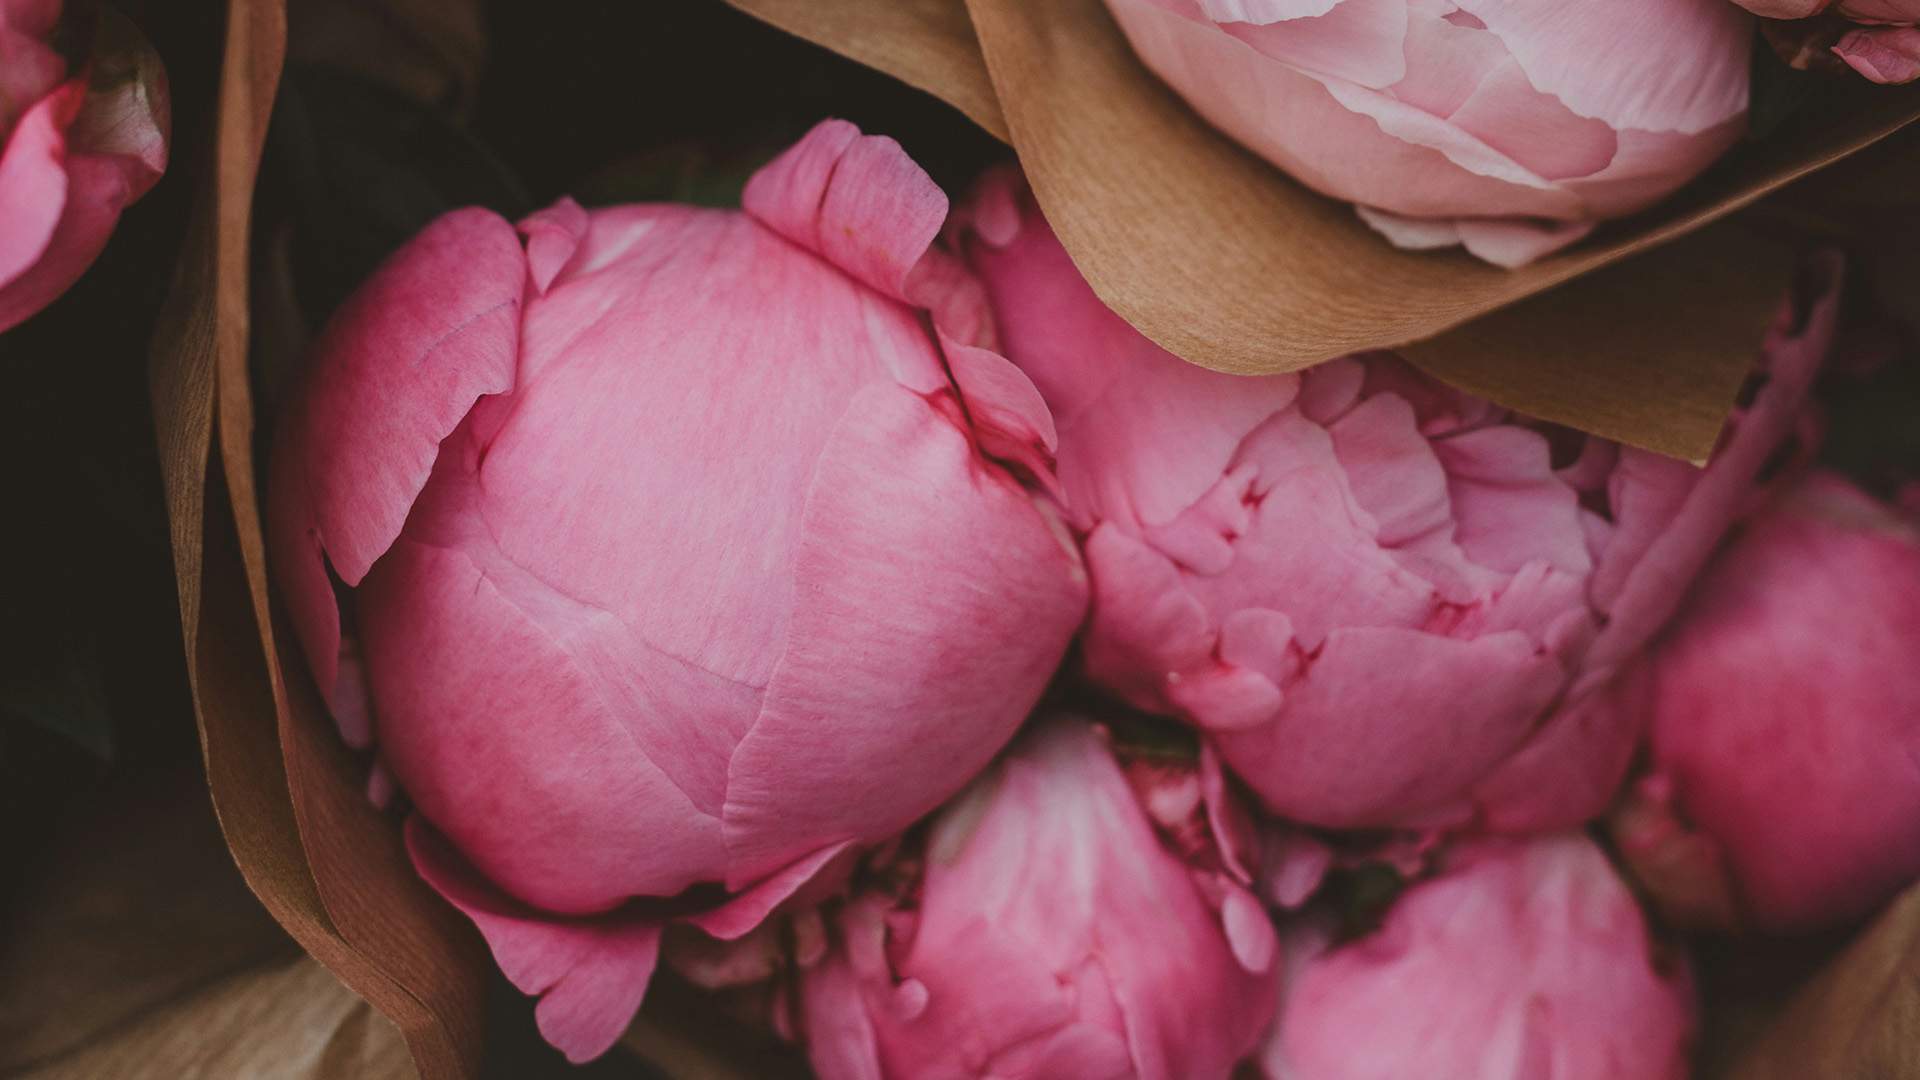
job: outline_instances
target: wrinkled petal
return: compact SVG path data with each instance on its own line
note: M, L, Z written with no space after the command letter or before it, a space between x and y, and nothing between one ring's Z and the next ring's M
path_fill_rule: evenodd
M909 276L945 223L948 207L946 196L891 138L861 135L855 125L832 119L817 125L800 141L751 177L742 195L742 209L789 240L816 253L880 293L907 300Z
M1602 7L1579 0L1455 0L1459 7L1479 19L1504 43L1532 85L1560 99L1576 114L1601 120L1615 128L1699 133L1747 110L1752 18L1724 0L1627 0Z
M643 918L612 915L596 919L558 920L531 910L498 893L459 858L458 854L417 816L409 819L406 830L407 845L417 871L445 898L475 922L503 973L521 992L542 997L534 1014L543 1037L576 1064L590 1060L610 1049L631 1022L644 997L658 958L662 926Z

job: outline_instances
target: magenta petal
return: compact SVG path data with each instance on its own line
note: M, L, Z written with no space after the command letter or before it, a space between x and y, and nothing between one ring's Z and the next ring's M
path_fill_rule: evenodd
M1437 816L1451 819L1467 809L1449 801L1514 749L1559 688L1562 672L1523 634L1509 631L1466 642L1399 628L1343 628L1330 633L1318 658L1288 690L1286 705L1274 722L1251 730L1214 732L1222 756L1273 811L1310 823L1334 827L1390 826Z
M528 268L512 225L490 211L469 208L442 216L389 258L335 315L316 347L304 409L309 459L303 468L320 539L341 579L354 586L395 539L436 458L441 440L451 433L479 397L513 387L519 339L519 311Z
M519 223L518 230L526 239L526 254L528 269L535 290L544 295L581 248L581 242L589 230L588 213L571 197L563 197L552 205L530 215Z
M753 175L742 194L743 210L787 239L818 254L862 282L896 299L908 300L907 281L946 221L948 198L893 139L862 135L852 123L829 119L814 127L803 139Z
M522 992L542 997L535 1014L542 1036L576 1064L598 1057L617 1041L641 1006L658 957L663 927L655 921L617 915L566 921L543 915L502 895L483 879L418 815L407 820L407 847L420 876L476 924L504 975Z
M360 624L384 757L417 806L489 880L520 899L557 913L584 914L610 910L631 896L669 896L724 873L720 824L677 779L689 754L662 743L647 700L630 694L625 675L633 640L612 616L560 596L541 583L481 554L420 542L411 531L372 571L358 595Z
M852 848L850 841L820 849L766 878L714 909L686 918L686 922L721 940L737 940L761 925L775 909L816 880L829 865Z
M795 597L785 652L773 674L761 714L732 757L725 815L732 887L757 878L802 853L849 839L877 840L897 831L956 791L1008 740L1042 691L1085 609L1084 575L1067 545L1034 507L1029 494L977 457L967 437L924 399L900 387L877 383L857 395L816 466L794 563Z

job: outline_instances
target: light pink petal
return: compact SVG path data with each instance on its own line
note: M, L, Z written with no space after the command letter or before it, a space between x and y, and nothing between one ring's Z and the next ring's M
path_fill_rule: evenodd
M761 714L733 755L725 813L731 884L750 881L806 851L847 840L879 840L897 831L959 789L1008 739L1037 699L1086 609L1085 578L1077 559L1019 486L977 457L965 435L920 397L900 388L876 385L858 395L816 466L793 566L796 594L784 653L774 671Z
M673 775L694 755L661 744L673 732L622 684L631 639L607 613L568 600L495 560L485 568L464 550L425 544L409 535L383 557L358 593L360 627L375 701L382 754L416 805L490 880L512 895L550 911L585 915L610 909L632 896L669 896L725 873L718 814L703 811Z
M1311 12L1279 21L1246 21L1224 25L1221 29L1273 59L1299 69L1380 90L1404 80L1408 70L1407 42L1409 13L1405 0L1342 0L1323 13Z
M1709 167L1741 139L1747 128L1744 114L1698 133L1654 132L1630 129L1617 132L1618 149L1612 161L1600 172L1563 181L1564 186L1582 199L1594 217L1615 217L1637 212L1655 204Z
M1570 192L1535 175L1443 119L1355 83L1311 75L1279 63L1214 28L1165 11L1148 0L1111 0L1110 7L1141 59L1211 123L1308 186L1333 197L1421 217L1519 214L1568 220L1583 215L1580 200Z
M1555 97L1536 91L1518 65L1509 59L1487 72L1472 94L1449 115L1453 123L1534 173L1548 180L1563 180L1597 174L1612 161L1618 146L1615 130L1602 120L1579 118Z
M1893 85L1909 83L1920 77L1920 27L1879 27L1850 31L1833 46L1833 52L1850 67L1873 82Z
M25 114L4 146L4 155L0 157L0 220L7 224L0 232L0 290L7 287L41 260L60 223L67 197L68 179L65 168L64 110L70 110L77 91L71 85L65 92L41 100ZM26 316L18 314L0 324L0 330L16 324Z
M1469 218L1460 220L1457 225L1462 246L1472 255L1493 265L1509 269L1518 268L1573 244L1587 236L1594 228L1594 222L1557 222L1532 219L1509 219Z
M1516 218L1512 219L1466 218L1432 220L1407 217L1358 204L1354 209L1363 220L1397 247L1409 250L1433 250L1460 245L1485 262L1508 269L1523 266L1585 238L1595 226L1590 222L1558 222L1540 219Z
M1717 126L1747 109L1753 18L1725 0L1630 0L1599 6L1582 0L1457 0L1458 6L1484 23L1507 47L1533 86L1560 99L1575 113L1607 122L1611 127L1695 133Z
M946 196L891 138L864 135L846 121L830 120L818 124L800 141L751 177L742 195L744 211L789 240L821 256L870 287L898 299L908 299L908 278L942 228L949 207Z
M637 1014L658 959L662 925L639 917L614 915L584 919L558 919L532 910L499 893L464 862L448 843L416 815L407 820L406 843L418 873L444 897L474 921L506 977L524 993L541 997L535 1016L543 1037L576 1064L594 1059L612 1047Z
M1267 24L1322 16L1356 0L1197 0L1199 6L1208 18L1221 23L1236 23Z
M820 1075L856 1080L885 1080L873 1025L859 979L846 961L835 958L807 969L802 997L805 1040L809 1060Z
M1458 816L1467 809L1453 801L1520 743L1561 684L1561 669L1521 633L1496 634L1463 642L1409 629L1335 629L1312 665L1287 689L1286 707L1270 726L1214 735L1223 758L1275 813L1309 823L1334 827L1416 825Z

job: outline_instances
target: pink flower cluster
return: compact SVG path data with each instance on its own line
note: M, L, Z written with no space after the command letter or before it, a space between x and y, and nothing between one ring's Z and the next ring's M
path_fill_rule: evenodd
M1760 347L1751 388L1711 461L1699 468L1538 422L1449 388L1387 353L1349 357L1298 375L1241 378L1192 368L1140 336L1098 302L1013 172L989 174L958 212L895 143L828 121L754 176L739 211L559 203L515 225L479 209L446 215L391 258L334 317L279 431L268 488L274 572L314 677L349 743L370 750L403 797L419 872L478 926L552 1042L578 1061L605 1051L630 1021L661 958L710 987L749 985L824 1077L1227 1077L1253 1062L1275 1080L1394 1076L1683 1077L1694 1023L1688 969L1584 827L1611 813L1613 842L1671 914L1777 928L1858 917L1920 874L1920 682L1920 522L1828 475L1805 475L1809 387L1835 336L1839 269L1821 261ZM1399 895L1362 899L1352 883L1385 871Z

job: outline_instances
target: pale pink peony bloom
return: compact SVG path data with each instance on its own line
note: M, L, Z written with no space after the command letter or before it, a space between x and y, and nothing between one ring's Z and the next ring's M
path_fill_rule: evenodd
M1724 0L1637 0L1601 5L1577 0L1106 0L1140 58L1213 125L1317 191L1357 205L1363 219L1400 247L1427 248L1460 244L1484 260L1508 267L1523 264L1581 237L1598 222L1644 209L1684 185L1737 140L1745 127L1753 19Z
M123 210L147 192L163 174L168 154L169 98L164 69L150 47L122 17L102 12L89 33L78 35L92 50L76 69L51 44L62 15L62 0L0 0L0 333L20 324L64 293L102 252Z
M751 179L741 213L647 204L586 211L566 199L515 226L482 209L446 214L394 256L341 308L319 342L310 381L282 423L269 492L274 569L317 682L351 744L372 742L419 814L410 832L420 870L478 921L510 978L542 1000L542 1031L576 1059L602 1051L621 1031L646 988L664 915L702 911L697 924L721 937L741 934L846 848L890 837L962 787L1011 737L1053 673L1085 608L1086 583L1070 539L1024 483L1047 472L1053 424L1028 380L993 351L983 292L958 261L930 247L947 213L946 197L894 142L827 121ZM350 590L352 619L343 620L330 574Z
M1755 926L1776 930L1809 929L1866 914L1920 877L1920 515L1881 503L1835 475L1815 472L1746 525L1711 565L1670 630L1645 661L1653 772L1615 821L1622 851L1667 908L1688 921Z
M1603 810L1625 772L1639 727L1599 692L1666 619L1728 525L1757 490L1756 476L1793 427L1800 401L1831 339L1836 301L1831 274L1804 318L1788 310L1762 350L1765 381L1706 469L1531 422L1431 380L1386 353L1342 359L1294 376L1240 377L1199 369L1159 349L1103 306L1076 271L1014 174L990 177L960 216L967 256L993 296L1006 353L1035 381L1057 421L1060 498L1083 543L1094 596L1082 654L1087 675L1138 707L1196 724L1271 811L1332 828L1459 825L1475 814L1503 831L1568 827Z
M1754 14L1778 21L1764 27L1780 52L1796 67L1820 66L1818 54L1823 51L1873 82L1900 85L1920 78L1920 0L1734 0Z
M1646 1080L1682 1080L1687 1074L1694 1009L1691 981L1680 958L1659 956L1639 908L1600 850L1581 834L1564 834L1525 841L1484 841L1453 850L1439 876L1414 884L1397 899L1377 931L1339 946L1310 931L1289 936L1280 1018L1261 1060L1270 1080Z
M831 920L831 948L801 975L800 1029L822 1080L934 1077L1137 1078L1144 1080L1223 1080L1255 1047L1274 1013L1276 937L1264 911L1242 893L1223 906L1186 861L1165 846L1101 737L1081 720L1055 718L1023 737L1008 757L933 820L917 871L860 891Z

